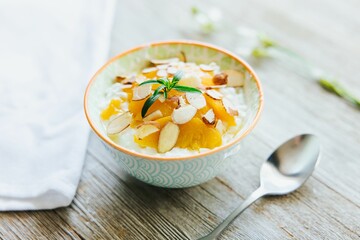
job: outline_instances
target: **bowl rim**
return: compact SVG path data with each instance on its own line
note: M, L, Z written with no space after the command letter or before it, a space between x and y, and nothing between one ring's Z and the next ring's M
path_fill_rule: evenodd
M112 147L126 154L145 159L152 160L166 161L167 160L186 160L203 157L225 150L239 142L253 130L258 121L263 108L263 91L258 76L250 66L241 58L230 52L229 51L215 45L192 40L169 40L165 41L160 41L143 44L137 46L123 52L113 57L104 64L93 76L90 80L86 88L84 98L84 109L87 120L93 131L106 143ZM118 59L135 51L145 48L162 45L169 45L172 44L177 44L194 45L212 49L222 53L241 63L252 76L255 81L259 94L259 106L254 119L244 132L239 136L226 144L204 152L186 156L156 156L148 154L140 153L130 150L119 145L106 138L95 126L90 117L88 109L88 101L89 91L92 85L95 81L100 73L104 71L107 67Z

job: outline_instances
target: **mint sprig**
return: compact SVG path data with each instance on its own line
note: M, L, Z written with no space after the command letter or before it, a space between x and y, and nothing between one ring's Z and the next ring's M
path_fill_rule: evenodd
M143 118L145 117L148 110L151 106L161 95L162 94L166 100L168 98L168 94L172 89L183 92L193 92L202 93L199 89L187 86L177 85L183 76L184 73L181 71L177 71L174 75L172 79L167 78L163 78L154 80L149 80L145 81L138 85L140 86L148 84L160 84L160 85L154 92L145 102L142 109L141 114Z

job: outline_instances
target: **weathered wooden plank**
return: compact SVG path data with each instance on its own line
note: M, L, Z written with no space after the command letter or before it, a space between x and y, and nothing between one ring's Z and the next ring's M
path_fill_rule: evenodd
M301 132L312 132L319 136L323 144L322 160L313 176L302 189L288 196L262 199L245 211L223 235L220 239L360 239L360 183L358 179L360 171L358 158L360 154L360 112L332 95L328 94L318 86L282 63L266 60L252 63L262 80L265 93L265 107L261 121L253 133L246 140L237 160L233 163L232 168L210 181L197 187L179 190L162 189L149 186L134 179L123 172L117 164L105 156L95 137L91 135L85 168L76 197L70 207L49 211L0 213L0 238L5 239L195 239L211 230L257 187L260 165L270 152L286 138ZM297 2L253 0L233 1L212 1L206 1L206 6L213 5L222 9L228 22L236 26L248 26L267 32L281 43L301 53L306 58L342 79L356 94L360 95L359 64L360 20L358 16L359 2L355 0L337 1L322 0ZM114 26L110 56L139 44L151 41L187 37L189 8L194 4L201 4L190 0L177 2L158 0L154 1L119 1ZM219 34L206 40L233 50L240 40L235 37L231 38Z

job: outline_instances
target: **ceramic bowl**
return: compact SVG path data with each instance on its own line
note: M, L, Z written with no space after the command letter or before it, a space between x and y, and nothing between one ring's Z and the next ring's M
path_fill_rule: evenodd
M238 159L233 157L238 151L241 146L242 140L245 136L249 134L256 124L262 109L263 103L263 96L259 80L253 70L243 60L231 53L218 47L204 43L189 41L165 41L139 46L124 52L116 56L106 63L91 79L86 90L84 102L85 113L88 121L92 129L97 135L105 148L112 158L122 166L129 174L138 179L149 184L162 187L175 188L182 188L197 185L210 180L226 168L231 163L231 159ZM233 69L244 72L245 76L244 94L246 103L248 107L245 123L241 131L227 144L209 151L190 156L178 157L171 157L153 156L135 152L116 144L107 136L104 128L101 123L99 103L104 96L106 90L112 83L114 78L121 73L138 71L146 66L151 58L157 59L168 58L179 55L181 51L185 53L188 62L205 63L216 62L223 69Z

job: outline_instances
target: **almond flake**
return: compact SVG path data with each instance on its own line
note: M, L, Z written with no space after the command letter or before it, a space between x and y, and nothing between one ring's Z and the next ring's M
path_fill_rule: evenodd
M214 76L212 80L215 85L222 85L227 84L228 80L228 74L224 73L220 73L215 75Z
M149 67L151 68L146 68L142 70L142 73L145 74L153 73L159 70L155 67Z
M179 124L183 124L189 122L195 115L197 111L197 109L191 105L185 105L173 110L172 117L174 123Z
M134 75L132 75L127 77L121 81L122 84L129 85L133 84L136 80L136 76Z
M233 87L240 87L244 85L244 74L238 71L234 70L224 70L223 73L226 73L228 76L227 81L227 85Z
M212 86L206 86L206 89L216 89L225 88L228 86L226 85L214 85Z
M207 111L205 115L203 115L202 119L204 122L204 123L212 125L215 124L215 115L213 109L211 109Z
M211 66L203 64L200 64L200 70L202 70L204 72L212 72L214 70Z
M151 134L156 132L160 130L158 127L152 124L143 124L138 127L136 131L136 135L140 140Z
M168 74L166 70L160 69L162 70L158 70L157 75L158 77L162 78L163 77L167 77L167 73Z
M132 100L136 101L139 100L145 99L147 97L151 94L151 84L145 84L147 85L138 86L133 89L133 96Z
M168 64L174 62L178 62L179 60L179 58L171 58L167 59L153 59L149 61L155 65L161 65Z
M239 114L238 110L236 110L235 106L234 108L230 101L226 100L228 99L224 99L223 98L222 103L227 113L229 113L229 115L234 116L238 116Z
M180 107L183 106L187 105L184 98L182 97L184 96L179 96L178 99L178 104Z
M198 109L200 109L206 106L206 102L205 97L201 94L203 93L194 93L186 92L185 96L186 96L187 101L193 106Z
M180 58L182 62L187 62L187 59L184 51L180 51Z
M118 76L115 77L115 82L121 82L128 77L121 75Z
M220 120L218 120L215 127L221 134L224 134L226 130L226 128L222 121Z
M140 84L145 81L147 80L145 76L138 76L137 78L136 76L135 82L139 84Z
M179 70L177 68L173 67L168 67L167 69L167 73L170 75L175 75L175 73Z
M216 100L218 100L222 99L223 95L219 92L215 90L206 90L206 91L205 93L212 98Z
M179 108L180 107L179 96L173 96L167 99L169 101L177 104L177 108Z
M129 112L125 112L112 119L107 126L107 134L111 135L120 133L130 125L132 118L132 114Z
M161 111L159 110L157 110L147 115L143 120L146 121L152 121L160 118L164 116L163 115Z
M171 122L168 122L161 130L160 132L158 144L158 150L160 153L164 153L172 149L175 145L177 141L180 131L179 127L175 124Z
M156 68L158 68L160 70L165 70L170 66L168 64L165 64L161 65L157 65Z

